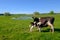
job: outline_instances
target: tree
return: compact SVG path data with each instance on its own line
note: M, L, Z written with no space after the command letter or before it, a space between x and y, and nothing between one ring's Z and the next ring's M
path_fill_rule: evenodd
M35 12L34 11L33 16L37 17L39 17L37 16L41 14L39 12Z
M54 14L54 11L50 11L49 15L50 14Z
M12 15L8 12L6 12L5 11L4 16L10 16Z

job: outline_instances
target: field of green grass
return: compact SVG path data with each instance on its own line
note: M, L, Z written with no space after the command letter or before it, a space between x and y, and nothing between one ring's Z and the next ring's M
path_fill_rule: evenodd
M55 17L54 27L55 31L56 32L52 33L49 31L49 27L45 28L42 28L42 32L38 32L35 27L33 30L33 32L29 32L29 25L31 21L34 21L32 20L12 20L11 18L15 16L0 16L0 40L60 40L60 14L51 15L45 14L47 15L40 15L37 17L47 16L51 16Z

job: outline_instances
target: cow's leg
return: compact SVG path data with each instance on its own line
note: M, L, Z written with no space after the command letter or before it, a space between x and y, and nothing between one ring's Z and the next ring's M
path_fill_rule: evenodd
M50 27L52 32L54 32L54 28L52 24L48 21L47 23Z
M39 26L38 28L39 32L41 32L41 28Z
M30 32L32 32L33 27L37 26L34 24L37 22L33 22L30 26Z
M34 26L35 28L35 25L34 25L30 27L30 31L31 33Z
M41 32L41 26L40 28L41 22L38 22L37 25L39 32Z

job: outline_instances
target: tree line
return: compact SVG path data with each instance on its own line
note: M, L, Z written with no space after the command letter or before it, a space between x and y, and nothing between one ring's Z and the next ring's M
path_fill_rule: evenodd
M5 12L2 14L0 14L1 15L7 16L11 16L12 14L9 12ZM35 15L40 15L41 13L36 11L32 13ZM54 11L50 11L49 13L43 13L46 14L55 14Z

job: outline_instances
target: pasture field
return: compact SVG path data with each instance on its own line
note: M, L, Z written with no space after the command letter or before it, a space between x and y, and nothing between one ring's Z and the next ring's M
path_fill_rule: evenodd
M16 16L0 16L0 40L60 40L60 14L51 15L45 14L47 15L40 15L37 17L46 16L51 16L55 17L54 27L55 31L56 32L52 33L49 31L49 27L45 28L42 28L42 32L38 32L35 27L33 30L33 32L29 32L29 25L31 21L34 21L32 20L12 20L11 18Z

